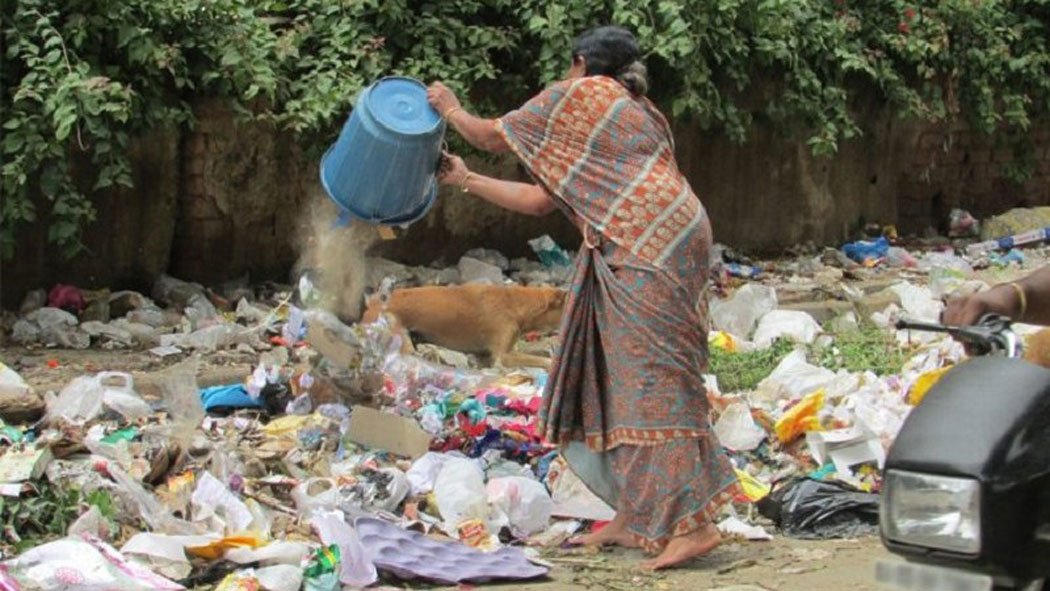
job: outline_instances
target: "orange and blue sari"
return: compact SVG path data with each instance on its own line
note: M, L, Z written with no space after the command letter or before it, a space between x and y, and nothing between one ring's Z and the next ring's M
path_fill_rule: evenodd
M569 465L594 492L627 517L627 528L643 548L657 552L674 536L688 534L712 521L737 488L734 472L708 424L708 405L703 376L707 367L707 317L706 298L711 230L706 212L675 163L672 133L666 120L650 101L633 97L621 84L608 77L585 77L557 83L497 121L506 143L584 235L560 332L561 341L546 390L541 417L545 439L561 446Z

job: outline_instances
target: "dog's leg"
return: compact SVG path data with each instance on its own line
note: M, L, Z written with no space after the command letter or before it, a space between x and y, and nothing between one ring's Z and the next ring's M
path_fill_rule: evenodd
M549 358L531 354L511 351L495 359L495 363L497 367L535 367L550 371L552 366L552 360Z

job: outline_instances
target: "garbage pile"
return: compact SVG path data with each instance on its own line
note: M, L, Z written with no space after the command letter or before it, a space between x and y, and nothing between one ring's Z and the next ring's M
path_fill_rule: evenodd
M215 289L162 276L149 297L132 292L86 292L66 285L30 295L10 329L12 341L28 346L146 349L167 363L155 392L145 392L131 374L109 367L73 379L59 391L42 396L46 412L30 419L0 407L0 488L1 589L91 588L316 591L369 586L383 578L449 584L543 577L572 535L611 520L615 511L591 493L536 431L545 372L483 368L473 358L431 347L416 356L401 354L397 335L384 324L350 325L312 306L316 290L307 276L294 288L232 284ZM781 351L750 387L720 392L717 374L709 377L712 426L736 467L745 492L718 522L726 536L768 541L772 527L796 537L850 537L872 533L877 519L878 470L906 415L947 367L963 359L962 347L948 339L897 333L892 326L899 315L935 321L944 293L981 287L972 270L991 258L938 250L910 251L886 241L830 253L802 247L793 259L769 263L751 261L727 248L715 249L718 298L711 303L711 349L728 358ZM413 268L374 260L372 286L468 282L565 284L571 273L571 256L546 237L533 242L538 261L510 261L495 251L471 251L452 268ZM843 335L859 329L877 332L906 360L891 372L824 367L843 354ZM231 383L200 387L199 364L210 352L232 350L252 356L252 369ZM0 365L0 399L37 395L14 368ZM813 306L813 293L826 298L826 306ZM1005 265L1030 265L1032 256Z

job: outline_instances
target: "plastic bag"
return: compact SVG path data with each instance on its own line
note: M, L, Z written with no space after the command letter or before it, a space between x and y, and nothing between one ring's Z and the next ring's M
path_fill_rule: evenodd
M492 479L485 488L489 503L500 517L497 521L502 525L509 526L512 534L521 540L548 527L553 507L553 502L545 487L537 481L529 478L514 476Z
M891 267L906 268L913 268L918 266L918 260L910 253L906 249L899 247L890 247L887 252L886 260Z
M908 395L908 403L913 406L919 404L928 392L948 371L952 369L952 366L946 367L926 372L920 375L910 389Z
M164 371L161 385L164 403L171 419L172 437L182 450L188 449L194 434L206 415L201 403L196 379L198 364L197 358L190 358Z
M479 519L487 522L489 512L486 495L483 471L474 461L456 458L450 458L441 469L435 482L434 493L438 509L444 521L446 529L455 528L461 523L470 519Z
M611 521L615 516L615 510L588 488L586 484L568 467L567 463L563 457L558 456L551 464L546 477L546 483L551 492L552 500L554 504L552 514L557 516L594 521Z
M837 377L835 373L825 368L812 365L807 362L805 351L800 349L792 352L783 359L768 377L761 382L751 396L752 400L769 402L800 397L831 384Z
M183 587L136 564L128 561L112 547L91 536L67 538L44 544L28 550L17 557L3 563L5 577L13 578L17 585L10 587L22 591L50 591L58 589L119 589L123 591L181 591Z
M842 482L802 479L791 482L756 504L762 515L771 520L788 536L803 539L854 538L878 534L879 495L862 492Z
M0 396L17 399L28 394L30 390L28 383L16 372L1 362L0 363Z
M378 575L370 554L366 551L353 527L346 523L342 512L318 512L311 520L311 524L316 530L323 544L328 545L336 545L339 549L339 580L344 584L359 587L365 587L377 581Z
M119 491L126 499L137 507L142 518L153 531L175 535L199 535L202 531L197 525L174 517L169 511L154 495L147 491L137 482L129 476L118 466L110 464L106 467L109 474L116 483Z
M406 474L408 480L411 486L411 494L416 495L422 495L432 491L438 475L448 459L454 456L433 452L428 452L415 461Z
M113 410L125 418L129 422L150 416L153 412L151 407L135 392L133 385L133 379L130 374L121 372L103 372L98 374L97 379L103 390L102 399L105 406Z
M775 425L775 432L778 439L781 443L789 443L807 431L811 431L820 429L820 423L817 414L824 405L825 399L824 390L819 390L808 395L785 412Z
M767 436L766 432L756 424L752 417L748 404L737 402L730 405L722 412L714 426L715 435L722 446L735 451L751 451L758 447Z
M340 502L340 493L337 481L331 478L319 478L310 478L302 482L292 490L291 497L301 515L308 516L315 511L330 511L337 508Z
M944 307L943 303L935 299L929 288L921 287L905 282L901 282L889 288L899 296L903 310L913 320L918 320L930 322L937 322Z
M222 483L211 474L204 471L199 480L196 488L190 500L194 506L194 521L208 520L214 518L220 518L228 533L246 531L253 521L254 517L246 505L239 499Z
M842 248L842 252L853 261L868 265L887 256L889 248L889 241L884 237L880 237L873 241L861 241L845 244Z
M980 235L980 222L967 211L955 207L950 213L949 222L949 237L955 238L968 237L976 237Z
M102 409L103 389L95 375L75 377L59 394L56 398L48 402L47 421L62 419L72 422L85 422L98 416Z
M722 300L716 299L711 302L710 313L712 325L717 329L745 339L749 337L759 319L777 308L777 298L775 290L771 287L754 284L747 284L736 291L729 298Z
M813 342L821 332L821 326L807 312L788 310L774 310L761 317L753 339L755 346L761 349L769 348L775 340L783 338L797 343L808 344Z

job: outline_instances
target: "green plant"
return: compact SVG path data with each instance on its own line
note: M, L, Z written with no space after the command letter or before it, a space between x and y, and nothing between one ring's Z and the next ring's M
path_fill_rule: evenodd
M22 0L2 4L3 159L0 249L6 258L13 254L16 228L42 217L50 226L49 238L70 256L80 250L79 230L96 217L91 193L132 183L126 152L129 139L157 126L192 126L192 102L201 97L225 97L243 116L261 119L297 134L308 148L318 150L330 141L363 84L389 73L445 80L478 109L493 115L518 103L566 70L573 36L598 23L620 23L638 32L654 82L654 97L676 117L690 118L744 142L753 121L763 120L785 133L803 133L815 155L833 155L840 142L864 133L854 114L858 101L886 101L903 115L944 123L962 116L985 133L1002 132L1004 146L1016 147L1017 158L1004 165L1010 178L1025 180L1032 170L1026 133L1050 108L1050 0L914 0L564 0L457 0L128 0L124 2ZM87 160L89 173L73 174L73 163Z
M807 358L816 365L836 371L842 369L852 372L870 371L880 376L898 374L908 359L908 350L900 346L893 335L869 322L861 325L857 330L835 334L833 343L828 345L812 345L807 348Z
M782 360L795 349L796 345L788 340L778 340L768 349L745 352L737 352L731 353L713 346L710 351L710 364L709 371L717 377L720 391L727 393L749 391L755 389L760 381L765 379Z
M46 541L65 535L69 527L82 512L80 491L63 489L46 481L36 484L36 495L26 495L16 498L0 497L0 523L3 529L3 542L10 544L18 551L34 546Z

